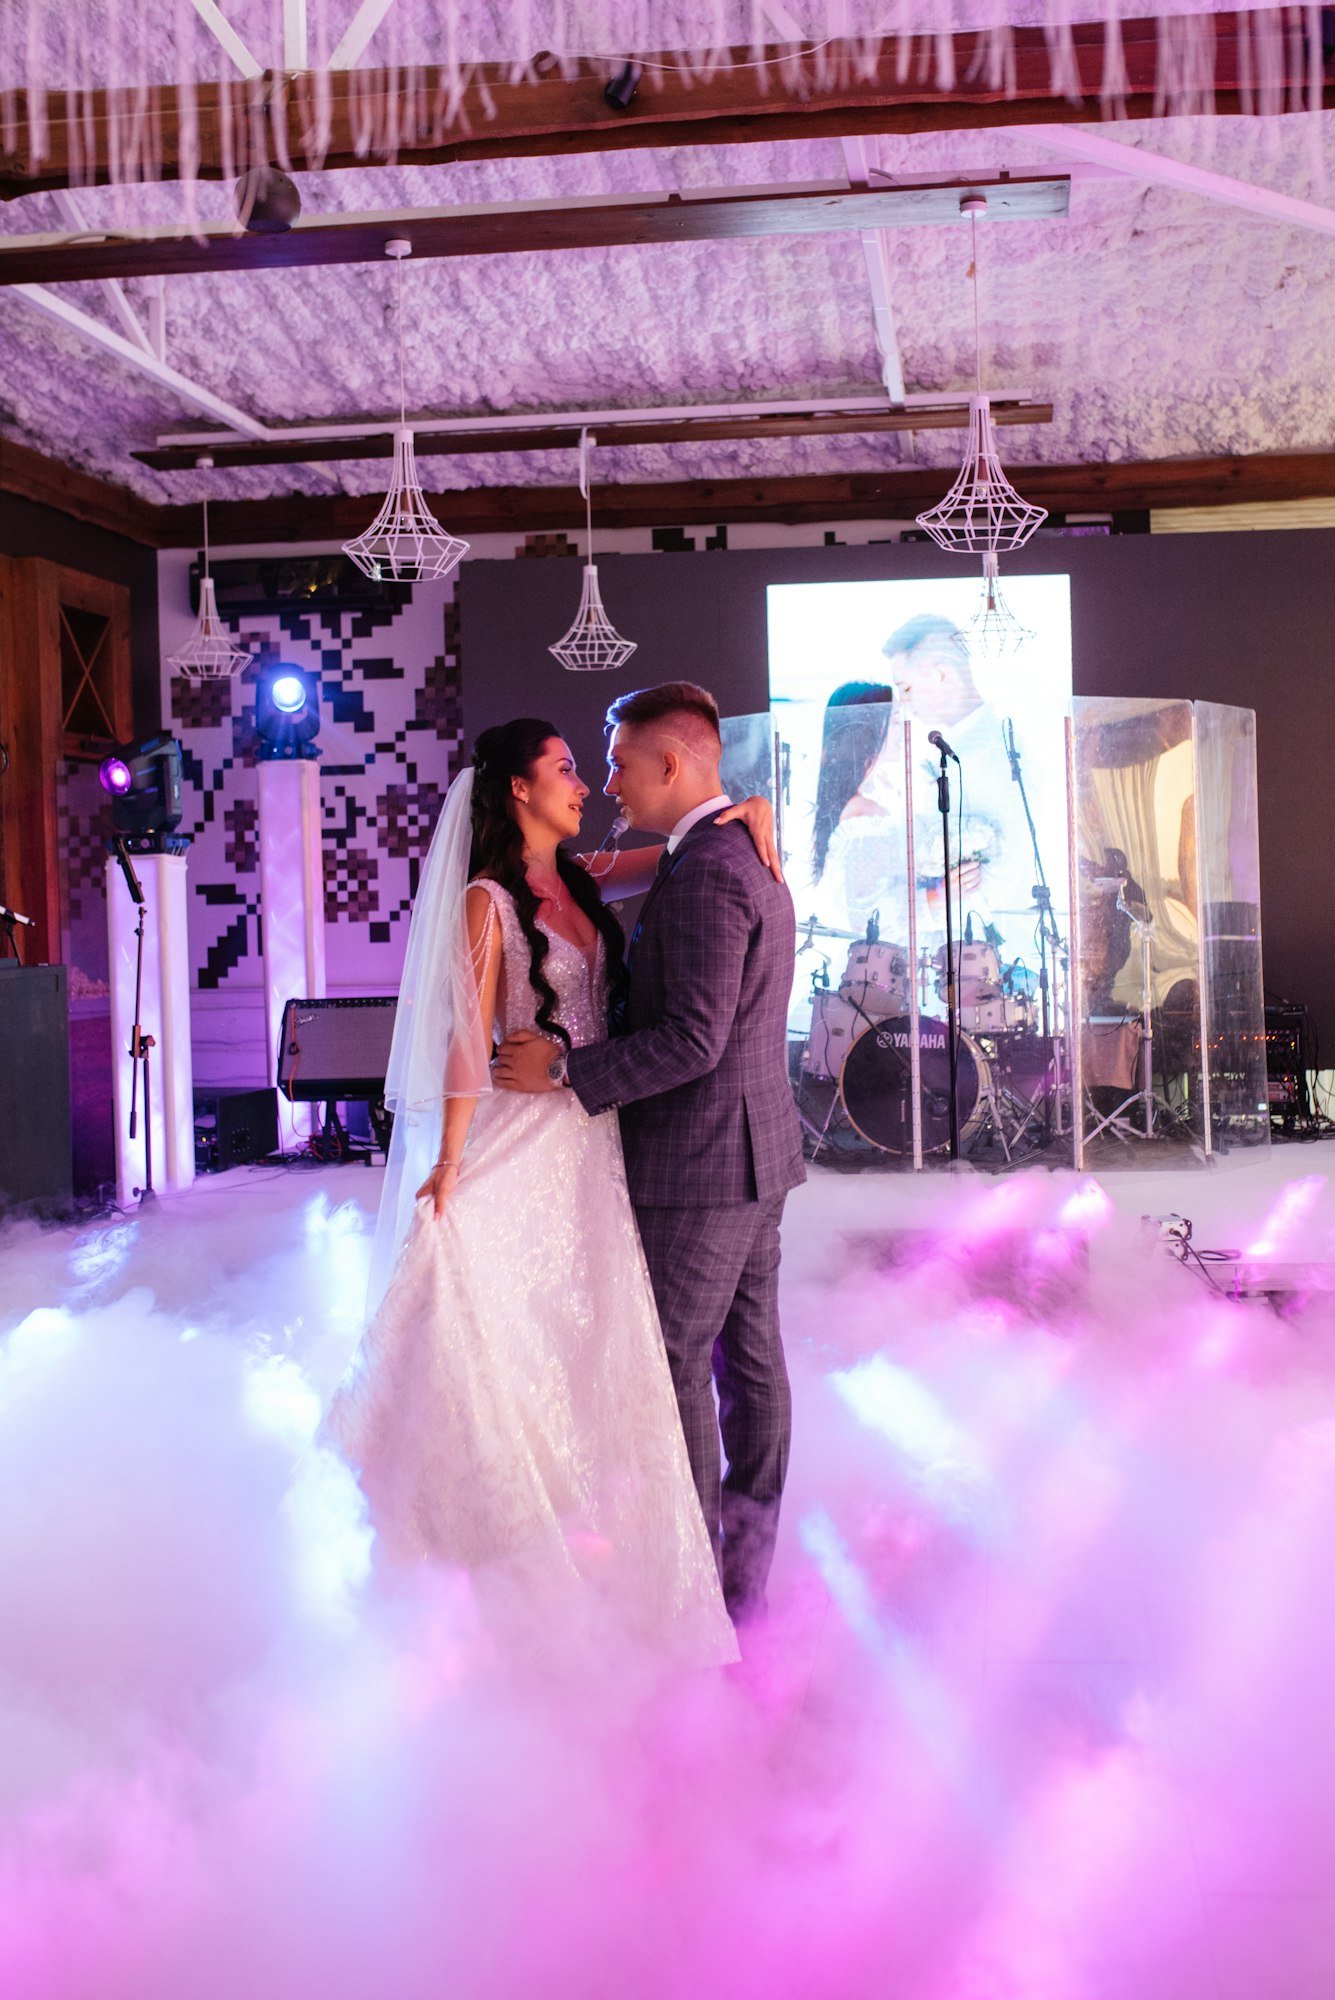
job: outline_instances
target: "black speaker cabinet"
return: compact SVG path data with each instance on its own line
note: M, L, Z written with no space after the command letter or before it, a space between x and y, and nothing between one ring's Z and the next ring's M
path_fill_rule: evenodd
M5 960L0 963L0 1208L39 1214L60 1214L72 1206L72 1162L67 973L64 965L24 966Z
M193 1094L196 1171L201 1173L214 1172L264 1159L279 1151L279 1129L277 1095L272 1087L213 1086L196 1088Z

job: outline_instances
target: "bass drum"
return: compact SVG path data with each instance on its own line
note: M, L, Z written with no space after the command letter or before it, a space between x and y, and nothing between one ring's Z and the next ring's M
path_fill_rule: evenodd
M840 1071L839 1095L848 1119L859 1135L883 1152L911 1158L914 1150L911 1099L910 1016L881 1020L852 1045ZM923 1155L949 1152L949 1055L945 1022L920 1016L919 1033ZM982 1125L990 1076L987 1058L970 1035L961 1032L958 1043L956 1092L961 1151Z

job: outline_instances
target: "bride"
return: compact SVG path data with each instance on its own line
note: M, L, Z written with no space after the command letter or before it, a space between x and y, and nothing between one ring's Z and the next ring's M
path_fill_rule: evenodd
M532 1633L599 1616L676 1663L705 1666L738 1657L689 1466L652 1293L628 1197L616 1113L590 1117L569 1090L530 1095L492 1091L489 1067L494 1039L534 1026L565 1050L603 1037L623 979L621 929L598 893L632 894L651 877L658 850L576 860L559 846L579 831L587 788L566 745L549 722L521 718L480 735L473 765L452 784L431 845L411 925L385 1093L396 1115L371 1271L372 1320L325 1419L324 1434L357 1473L382 1555L395 1563L434 1561L468 1569L487 1617ZM768 807L755 833L763 852Z

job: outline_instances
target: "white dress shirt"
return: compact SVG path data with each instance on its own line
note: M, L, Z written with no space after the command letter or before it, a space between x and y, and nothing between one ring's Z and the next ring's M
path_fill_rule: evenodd
M700 821L729 807L733 801L725 794L720 794L705 801L682 816L675 825L667 839L667 851L672 854L689 830Z

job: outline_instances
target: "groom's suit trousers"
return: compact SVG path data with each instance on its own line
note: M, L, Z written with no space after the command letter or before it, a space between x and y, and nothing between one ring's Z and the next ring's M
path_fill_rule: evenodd
M627 1179L661 1320L693 1472L716 1553L728 1608L739 1619L762 1607L788 1454L791 1404L778 1324L779 1221L786 1192L804 1179L800 1134L787 1073L786 1020L796 938L791 896L767 871L741 826L702 820L661 864L631 941L627 1034L571 1051L568 1078L589 1114L620 1108ZM720 1429L729 1467L720 1493Z
M693 1475L720 1571L725 1602L734 1618L743 1619L761 1609L775 1543L791 1436L791 1397L778 1322L779 1227L785 1196L719 1208L637 1206L636 1216L658 1308ZM720 1433L728 1467L720 1485Z

